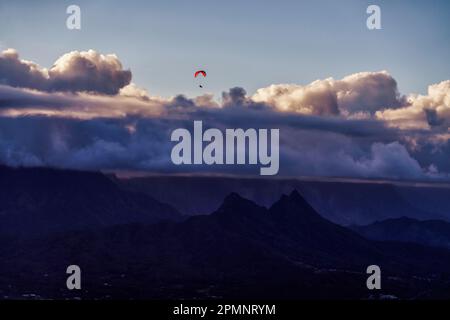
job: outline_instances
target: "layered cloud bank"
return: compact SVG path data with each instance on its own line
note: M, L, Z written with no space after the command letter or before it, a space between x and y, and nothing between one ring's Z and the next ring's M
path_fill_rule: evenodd
M202 120L207 127L228 128L280 128L280 174L288 175L364 177L402 179L448 179L450 171L450 152L448 126L450 118L450 80L428 86L428 95L400 94L395 79L386 71L356 73L339 80L331 78L315 81L309 84L275 84L258 90L250 96L243 88L233 88L223 94L219 103L211 94L190 98L180 95L170 98L155 97L132 82L132 73L124 68L116 55L104 55L91 50L83 52L74 51L60 57L51 68L46 69L33 62L21 59L15 50L9 49L0 53L0 162L10 165L49 166L90 169L131 170L162 172L182 172L186 171L243 174L257 173L257 168L245 166L206 166L186 167L173 165L170 160L170 132L182 126L192 130L193 120Z

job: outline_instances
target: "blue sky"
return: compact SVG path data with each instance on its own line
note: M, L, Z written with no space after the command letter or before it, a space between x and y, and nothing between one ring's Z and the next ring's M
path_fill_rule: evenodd
M192 75L197 68L209 71L205 90L219 96L221 92L235 86L243 86L249 93L273 83L293 83L306 84L314 80L329 77L339 78L360 71L388 70L398 82L401 93L425 92L428 85L448 78L450 74L450 1L444 1L274 1L270 2L252 1L107 1L103 0L91 1L39 1L39 6L30 6L30 1L2 1L0 5L0 44L3 49L10 47L17 49L22 58L34 61L49 68L57 58L68 51L94 49L103 53L116 53L124 65L133 72L133 82L145 88L153 95L168 96L181 93L191 96L203 93L194 83ZM68 31L65 26L65 10L68 4L79 4L82 10L82 31ZM382 10L382 30L370 31L365 27L366 9L369 4L379 4Z

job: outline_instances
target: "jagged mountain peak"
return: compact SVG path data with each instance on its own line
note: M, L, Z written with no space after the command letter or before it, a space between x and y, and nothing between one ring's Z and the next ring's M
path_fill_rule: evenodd
M260 211L261 209L265 209L252 201L245 198L234 192L233 192L225 197L221 205L217 211L217 213L237 213L242 214Z
M280 199L271 206L270 211L275 214L280 215L311 216L315 216L320 219L321 217L311 206L303 197L297 190L293 190L289 195L282 195Z

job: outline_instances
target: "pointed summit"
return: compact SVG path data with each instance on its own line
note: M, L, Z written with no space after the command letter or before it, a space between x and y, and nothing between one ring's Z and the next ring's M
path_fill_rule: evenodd
M307 211L314 212L314 214L318 214L316 211L304 197L299 193L297 189L295 189L289 194L291 195L287 196L285 200L287 200L291 203L297 205L295 206L300 207Z
M278 216L284 216L301 217L303 218L308 217L312 217L322 219L320 215L311 206L296 189L291 192L289 196L283 195L278 201L274 203L270 209L271 212Z
M234 192L233 192L226 196L222 204L216 212L219 213L225 213L229 214L231 213L244 214L262 211L260 210L264 208Z
M303 197L298 191L299 190L295 189L290 193L289 198L290 199L294 201L307 203L307 202Z
M241 196L237 193L235 192L231 192L231 193L227 195L224 199L224 203L228 202L245 201L249 201Z
M254 203L249 200L244 198L237 193L233 192L232 192L224 198L224 200L221 206L220 207L221 209L234 208L240 208L244 206L252 205L256 205Z

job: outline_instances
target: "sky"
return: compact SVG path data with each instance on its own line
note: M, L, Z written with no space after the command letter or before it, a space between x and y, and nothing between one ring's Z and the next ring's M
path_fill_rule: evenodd
M127 172L256 175L260 167L219 165L177 166L170 159L172 147L171 134L177 128L193 129L193 121L202 120L205 128L280 129L280 176L342 177L346 178L445 181L450 181L450 63L450 1L266 1L157 1L4 1L0 3L0 163L12 166L39 166ZM75 3L81 7L81 30L69 30L66 26L66 7ZM366 26L368 4L377 4L381 9L381 30L369 30ZM199 68L208 72L201 89L193 75Z
M154 1L148 0L110 1L102 0L52 1L42 0L36 5L24 0L0 2L0 39L2 48L10 47L19 51L22 58L38 62L45 67L50 67L59 56L73 50L95 49L101 53L116 53L126 68L133 71L133 80L154 95L169 96L181 93L191 96L202 93L192 80L193 72L198 69L208 70L208 80L205 89L219 98L222 91L235 86L244 87L249 93L273 83L294 83L305 84L328 77L341 78L354 72L388 70L398 82L400 91L408 93L425 93L428 85L447 79L450 72L450 2L445 0L419 1L414 0L376 1L353 0L335 1L290 1L209 1ZM69 4L79 4L82 14L82 30L70 31L65 27L66 9ZM369 4L379 4L382 14L382 30L371 31L366 28L366 9Z

